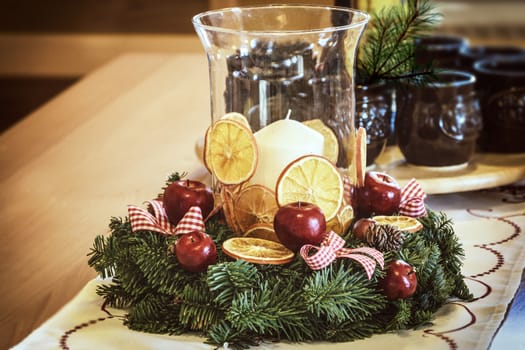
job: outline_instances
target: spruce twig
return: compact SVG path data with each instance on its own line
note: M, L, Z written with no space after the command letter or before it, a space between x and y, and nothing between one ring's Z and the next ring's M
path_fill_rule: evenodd
M368 28L365 32L363 42L360 48L357 62L358 84L372 84L384 80L416 80L420 82L423 79L432 77L432 70L427 67L423 68L417 67L414 61L414 39L433 29L443 15L436 12L431 0L408 0L405 5L399 5L388 8L384 8L377 12L372 13Z
M385 307L385 298L378 292L370 293L370 283L363 275L354 273L341 264L338 269L333 265L314 274L307 279L303 289L303 293L308 310L319 318L325 319L329 322L336 323L347 321L361 321L366 319Z
M128 219L112 218L110 224L111 235L95 237L88 264L105 277L112 277L113 283L99 286L97 292L110 306L127 309L127 315L124 324L132 329L146 332L174 334L197 331L204 335L210 343L220 346L227 342L230 348L241 349L259 344L263 341L286 340L295 342L314 341L350 341L393 330L410 328L429 322L433 313L451 296L466 298L472 297L460 274L464 252L455 234L450 220L445 214L429 211L427 216L420 219L424 227L420 232L407 236L398 252L385 252L386 263L400 257L417 268L419 287L413 296L402 301L388 302L377 285L385 271L377 271L371 280L366 279L361 267L346 259L340 259L320 271L311 271L299 255L292 263L284 265L258 265L239 260L233 261L220 250L222 242L232 236L232 232L215 218L207 222L207 231L213 238L218 248L218 261L204 273L192 273L182 270L169 248L176 239L148 231L132 232ZM347 247L356 247L359 243L347 239Z

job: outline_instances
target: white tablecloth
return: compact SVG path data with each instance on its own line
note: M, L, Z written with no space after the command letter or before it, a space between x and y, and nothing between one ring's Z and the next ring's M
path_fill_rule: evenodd
M323 343L301 344L301 348L310 349L394 349L525 349L525 326L506 330L504 335L496 335L518 287L525 264L525 198L524 187L515 187L453 194L428 196L427 203L432 209L445 212L453 219L456 232L464 245L466 256L463 272L475 297L475 301L469 302L451 300L437 312L434 323L425 328L375 336L371 338L351 343ZM93 280L72 300L50 319L13 349L73 349L213 349L214 347L203 343L204 339L196 335L174 336L156 335L132 331L123 326L119 316L124 314L123 310L107 309L114 317L101 309L103 301L95 292L97 285L106 281ZM268 343L261 345L260 349L295 349L298 344Z

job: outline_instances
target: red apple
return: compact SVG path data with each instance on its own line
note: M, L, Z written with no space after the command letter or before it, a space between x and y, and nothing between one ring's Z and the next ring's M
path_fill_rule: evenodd
M402 260L395 260L388 265L386 277L378 283L383 290L383 292L389 300L394 300L407 298L411 296L415 293L417 286L417 279L415 269L409 264Z
M175 243L175 254L182 268L191 272L201 272L206 271L207 267L215 263L217 258L216 246L210 236L203 232L199 231L193 231L181 236Z
M377 224L378 223L374 220L370 218L361 218L354 223L352 230L354 237L362 241L366 241L366 235L369 228L373 225Z
M395 179L387 174L373 171L366 173L364 187L356 188L356 195L354 196L353 205L357 217L362 217L376 215L391 215L398 211L401 197L401 189Z
M169 220L175 226L192 206L199 206L203 216L205 219L214 207L214 197L212 191L201 182L189 180L180 180L172 183L165 189L163 197L164 206Z
M274 229L277 236L281 243L289 249L295 252L299 250L303 245L308 244L318 245L323 241L326 231L326 220L324 215L319 207L311 203L301 202L295 202L283 206L279 208L274 218Z

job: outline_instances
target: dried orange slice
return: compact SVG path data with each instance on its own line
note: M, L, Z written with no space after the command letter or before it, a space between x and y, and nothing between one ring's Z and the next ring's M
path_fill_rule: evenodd
M299 158L291 162L281 173L278 179L276 187L276 196L278 205L281 206L294 202L308 202L317 205L322 211L326 218L327 222L334 218L342 205L344 190L342 178L334 164L324 157L315 155L308 155Z
M254 184L246 187L241 191L235 199L233 208L236 218L237 223L241 231L244 232L251 226L258 223L273 223L273 219L278 207L274 192L266 187L258 184Z
M276 242L280 242L275 232L272 224L266 223L257 223L248 228L244 233L244 237L265 239Z
M229 112L220 118L222 119L226 119L236 121L244 125L250 129L251 131L251 127L247 119L243 114L236 112Z
M250 262L260 264L284 264L294 260L294 253L290 250L280 243L264 239L243 237L232 237L223 242L222 249L224 253L235 259L241 259Z
M364 187L365 178L366 172L367 145L366 138L366 132L365 128L361 127L357 130L356 136L355 159L354 163L356 168L356 183L357 187Z
M303 124L315 130L324 136L323 156L325 157L335 164L337 163L339 151L339 145L337 137L335 133L320 119L315 119L311 120L303 121Z
M407 216L400 215L398 216L388 216L379 215L371 218L380 224L388 224L397 227L399 230L412 233L416 232L422 229L423 225L417 219Z
M245 182L252 176L255 171L258 159L258 154L256 142L251 130L244 125L236 121L228 119L221 119L210 126L206 134L204 145L204 154L203 158L208 169L214 174L218 181L224 184L239 184Z
M327 231L331 230L341 235L345 233L348 229L354 217L354 212L352 206L348 205L344 205L339 211L334 218L327 223Z
M225 186L223 186L220 191L220 197L222 205L222 210L227 224L233 231L235 233L239 234L241 231L237 222L234 212L234 200L235 196L230 189Z

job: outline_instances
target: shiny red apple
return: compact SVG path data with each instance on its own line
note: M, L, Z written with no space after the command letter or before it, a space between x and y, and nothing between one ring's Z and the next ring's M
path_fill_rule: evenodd
M214 197L212 191L204 184L198 181L186 180L180 180L174 182L167 186L164 192L163 199L164 206L169 220L175 226L192 206L199 206L203 216L205 219L214 207Z
M319 245L323 240L326 233L326 220L324 215L319 207L311 203L303 202L294 202L283 206L279 208L274 218L274 230L281 243L289 249L295 252L299 250L304 244L310 244Z
M366 241L366 237L368 229L373 225L377 224L378 223L374 220L370 218L361 218L356 221L353 225L352 232L355 238L356 238L362 241Z
M415 293L417 286L417 278L415 269L409 264L402 260L395 260L388 265L387 270L386 277L378 283L382 289L388 300L394 300L407 298L411 296Z
M353 205L357 217L363 217L375 215L391 215L398 211L401 197L401 188L393 177L385 173L371 171L366 173L364 186L356 189L356 195L354 196Z
M201 272L206 271L207 267L215 263L217 259L216 247L210 236L203 232L199 231L193 231L181 236L175 243L175 254L180 265L184 269L191 272Z

